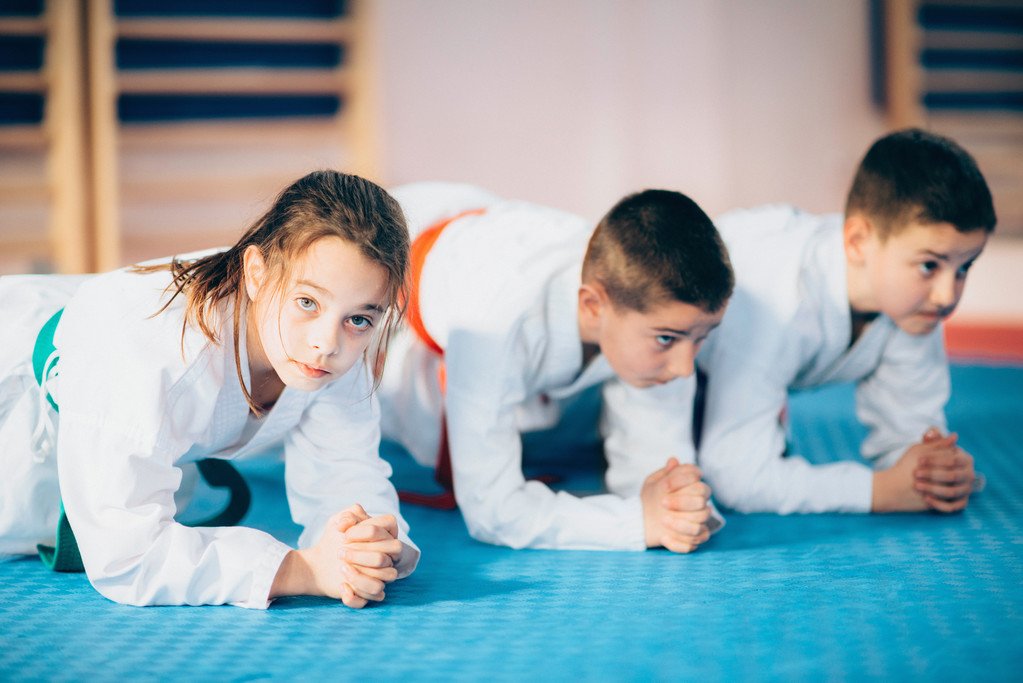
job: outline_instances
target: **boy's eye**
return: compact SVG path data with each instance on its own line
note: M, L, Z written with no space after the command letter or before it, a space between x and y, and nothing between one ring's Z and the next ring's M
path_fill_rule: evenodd
M656 343L660 346L666 348L672 346L676 342L678 338L674 336L668 335L658 335L655 339Z
M963 279L967 276L968 272L974 263L971 261L960 266L956 273L957 278Z
M937 271L939 267L939 263L936 261L926 261L919 264L919 269L921 274L927 276L932 274Z
M356 315L349 318L349 322L358 330L363 330L367 329L372 326L372 322L369 318L360 315Z
M316 301L306 297L299 297L296 301L299 308L303 310L308 312L315 311L317 307Z

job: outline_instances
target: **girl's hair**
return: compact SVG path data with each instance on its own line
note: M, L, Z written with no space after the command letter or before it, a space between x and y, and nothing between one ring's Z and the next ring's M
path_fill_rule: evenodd
M234 246L222 252L187 261L173 259L168 263L133 267L135 272L143 273L170 270L174 277L166 290L172 294L156 314L164 312L179 294L187 299L182 339L189 324L197 326L211 343L220 343L218 317L222 300L233 299L235 363L239 381L249 405L257 415L262 412L243 381L240 351L240 318L245 298L243 256L248 246L257 246L266 264L277 293L289 282L293 266L313 243L325 237L338 237L358 248L363 256L384 268L388 273L387 311L373 347L371 368L378 378L389 339L402 317L409 253L409 236L401 207L382 187L360 177L333 171L316 171L297 180L280 193L269 210L252 224Z

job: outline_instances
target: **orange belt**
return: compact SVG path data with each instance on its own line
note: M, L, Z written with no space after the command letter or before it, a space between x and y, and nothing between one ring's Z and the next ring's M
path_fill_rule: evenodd
M420 304L419 291L422 272L427 256L445 228L453 222L465 216L483 214L486 209L475 209L462 212L433 224L417 236L411 246L408 285L408 298L405 309L405 320L420 341L443 359L444 351L428 333L423 323ZM446 418L442 417L440 440L434 478L444 489L443 493L434 495L398 490L399 497L402 502L412 503L442 509L454 509L456 504L453 492L453 480L447 434ZM446 390L446 367L442 360L438 370L440 390L443 394Z
M421 341L438 355L443 356L443 350L429 334L425 328L422 318L419 293L422 271L429 253L445 228L455 221L466 216L483 214L486 210L481 208L462 212L438 222L426 229L417 236L411 245L408 296L406 307L406 321Z

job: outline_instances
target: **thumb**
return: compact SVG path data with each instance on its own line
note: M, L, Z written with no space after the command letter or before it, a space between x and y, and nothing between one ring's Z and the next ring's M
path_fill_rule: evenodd
M923 435L922 440L925 444L936 440L942 437L941 432L937 427L932 426L927 429Z
M343 533L353 526L357 521L354 515L350 511L346 510L333 514L328 521L327 526L328 529L335 529L338 531Z
M679 465L678 461L673 457L668 459L664 467L661 468L652 473L646 478L645 483L647 485L653 485L659 482L667 476L671 470Z

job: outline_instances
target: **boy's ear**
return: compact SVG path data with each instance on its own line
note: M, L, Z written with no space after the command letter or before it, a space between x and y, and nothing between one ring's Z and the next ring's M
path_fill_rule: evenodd
M599 321L605 306L608 302L607 293L603 286L597 282L584 282L580 287L578 293L578 305L580 318L585 322L595 322Z
M250 300L255 300L265 280L267 269L266 264L258 247L254 245L250 245L245 250L243 254L243 266L244 280L246 292Z
M870 219L862 214L857 213L846 217L843 227L843 241L847 259L853 263L862 263L865 259L868 245L875 236L875 229Z

